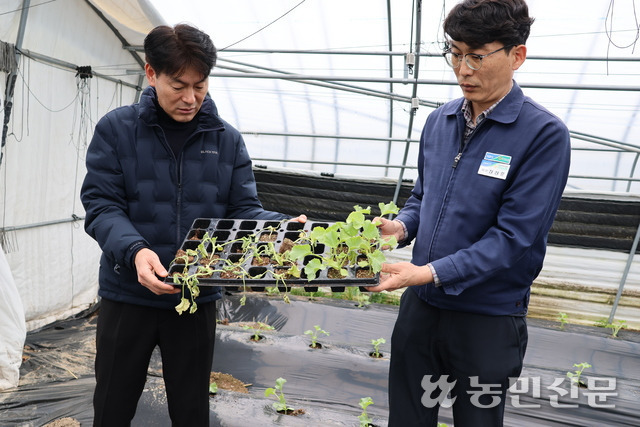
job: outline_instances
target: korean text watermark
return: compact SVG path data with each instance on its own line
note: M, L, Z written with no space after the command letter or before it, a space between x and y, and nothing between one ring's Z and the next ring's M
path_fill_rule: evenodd
M547 390L550 406L556 408L575 408L581 406L576 401L580 398L580 394L586 396L587 406L594 408L612 408L616 405L607 402L607 398L619 396L616 390L616 378L608 377L587 377L586 388L581 388L578 383L565 378L555 378L548 386L542 383L541 376L509 378L510 385L506 398L512 407L519 408L541 408L539 403L523 403L520 397L527 396L534 399L542 399L542 390ZM449 407L454 404L457 396L450 397L450 392L456 384L456 380L449 382L449 376L445 375L433 379L431 375L425 375L422 380L421 385L425 391L420 402L426 407L433 407L437 404L443 407ZM502 389L500 384L481 384L477 376L472 376L469 383L470 387L466 392L470 395L470 401L475 407L486 408L495 407L501 403ZM484 403L479 400L483 396L491 396L490 400ZM568 380L569 384L568 390L561 385Z

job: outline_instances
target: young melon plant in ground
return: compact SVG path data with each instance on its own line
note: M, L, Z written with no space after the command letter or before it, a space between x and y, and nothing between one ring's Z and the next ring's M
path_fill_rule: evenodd
M596 326L601 327L608 328L612 329L612 336L613 338L617 338L618 334L621 329L626 328L626 321L624 320L620 320L612 322L614 323L609 323L607 318L599 320L595 325Z
M319 325L315 325L313 330L310 329L304 332L305 335L309 335L311 338L311 342L310 347L315 349L316 348L321 348L321 344L317 342L318 338L318 334L321 333L326 335L329 336L328 332L323 330Z
M566 323L568 323L568 318L567 314L563 312L559 312L558 315L558 320L560 323L560 329L564 329Z
M374 403L371 397L364 397L360 399L359 404L362 409L362 413L358 417L360 423L360 427L369 427L372 425L372 421L367 412L367 407Z
M593 366L586 362L581 363L572 365L577 368L574 372L567 372L566 375L572 382L577 384L580 387L586 388L587 386L581 379L582 372L586 368L590 368Z
M260 334L260 331L272 330L276 329L274 327L266 323L258 321L259 322L254 322L249 325L242 325L243 329L248 330L252 330L251 340L256 342L261 340L263 338Z
M288 415L300 415L306 412L302 409L295 409L288 406L285 397L283 390L283 387L287 380L281 377L276 380L275 388L267 388L264 393L265 398L273 395L278 401L271 404L277 412L282 413Z
M375 358L380 358L383 356L382 355L379 350L380 345L386 343L386 341L383 337L378 339L372 339L371 342L374 348L374 350L370 355Z

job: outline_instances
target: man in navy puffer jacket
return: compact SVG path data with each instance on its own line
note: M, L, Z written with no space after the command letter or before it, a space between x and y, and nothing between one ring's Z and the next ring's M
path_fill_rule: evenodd
M215 301L221 296L218 288L202 287L196 313L179 315L174 308L180 301L180 289L163 282L169 265L195 218L287 219L287 215L264 210L258 199L251 161L240 133L219 117L214 103L208 94L208 79L216 59L216 50L208 35L188 25L179 25L174 28L163 26L155 28L145 37L146 75L150 86L145 89L139 103L115 109L103 117L97 125L86 158L87 174L80 192L86 212L85 229L99 244L102 250L99 277L100 308L97 327L96 386L94 397L94 424L109 426L129 425L142 392L151 355L156 346L160 347L170 415L173 425L202 426L209 424L209 384L215 336Z

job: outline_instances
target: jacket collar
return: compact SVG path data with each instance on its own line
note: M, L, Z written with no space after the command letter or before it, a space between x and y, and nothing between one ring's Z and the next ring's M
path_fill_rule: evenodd
M513 80L513 85L511 91L507 95L496 107L487 118L502 123L511 123L516 120L524 102L525 97L521 89L517 83ZM444 115L453 115L462 114L461 108L465 98L460 98L446 104L442 107Z
M197 131L205 130L224 129L224 123L218 115L218 111L216 105L208 93L202 104L200 111L197 116L199 121ZM153 125L158 123L156 102L157 96L155 88L149 85L142 93L139 104L139 116L142 121L149 125Z

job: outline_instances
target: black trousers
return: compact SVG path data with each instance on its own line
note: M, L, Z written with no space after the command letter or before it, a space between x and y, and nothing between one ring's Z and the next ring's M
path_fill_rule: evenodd
M94 425L112 427L129 426L133 418L146 381L148 365L154 348L159 346L170 417L174 426L209 426L209 379L212 366L216 323L216 302L200 304L194 314L178 314L175 310L154 308L111 301L103 298L99 309L96 340L96 359L95 364L96 386L93 400L94 408Z
M490 316L439 309L428 304L410 288L403 293L398 317L392 334L389 382L389 427L437 426L440 403L453 401L452 409L455 427L486 427L502 426L506 395L510 378L517 378L521 373L528 336L525 317ZM450 390L450 400L443 400Z

